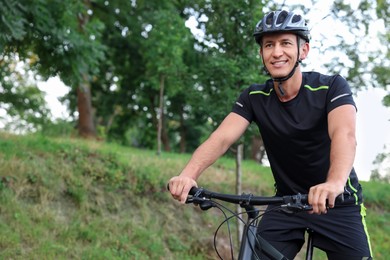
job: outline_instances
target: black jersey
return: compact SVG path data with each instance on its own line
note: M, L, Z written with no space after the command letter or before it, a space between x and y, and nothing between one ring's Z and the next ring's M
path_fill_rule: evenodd
M296 97L287 102L281 102L274 91L272 79L263 84L254 84L243 91L233 107L233 111L249 121L257 124L261 134L274 177L278 196L299 193L308 193L310 187L326 181L330 163L330 149L331 141L328 134L327 114L338 106L348 104L355 105L349 85L344 78L338 75L334 76L329 76L314 72L305 72L300 90ZM353 198L356 202L360 201L360 188L355 171L352 169L346 187L346 193L354 194Z

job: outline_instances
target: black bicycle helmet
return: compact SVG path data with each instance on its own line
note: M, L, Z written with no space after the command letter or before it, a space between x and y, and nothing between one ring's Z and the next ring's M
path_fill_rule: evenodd
M255 28L253 35L256 41L260 46L261 42L262 35L269 33L290 32L298 35L304 39L308 42L310 41L310 33L306 23L302 16L294 13L283 10L284 11L274 11L264 16L263 19L258 22Z

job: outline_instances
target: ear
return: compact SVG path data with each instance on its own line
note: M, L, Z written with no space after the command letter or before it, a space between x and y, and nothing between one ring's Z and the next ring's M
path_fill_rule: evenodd
M300 60L304 60L307 56L309 52L310 48L310 46L308 42L306 42L306 43L302 45L300 55Z
M264 62L263 51L262 47L260 47L259 50L259 55L262 61Z

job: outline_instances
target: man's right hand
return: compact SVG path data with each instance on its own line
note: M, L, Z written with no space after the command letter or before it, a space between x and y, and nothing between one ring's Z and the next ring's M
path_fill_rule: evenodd
M175 176L169 180L168 187L169 185L169 190L173 198L179 201L183 204L185 203L188 196L189 192L192 187L197 187L197 184L195 180L189 177L181 176Z

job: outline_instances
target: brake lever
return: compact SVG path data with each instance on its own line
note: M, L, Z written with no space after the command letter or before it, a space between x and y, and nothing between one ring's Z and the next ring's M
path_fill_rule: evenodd
M281 210L286 213L289 214L293 214L299 212L312 210L312 206L308 204L303 204L302 201L302 196L299 192L298 194L295 198L295 200L293 203L289 202L287 204L281 205Z
M302 204L301 201L301 194L298 194L297 198L296 196L296 201L293 203L290 202L284 205L281 205L281 210L286 213L289 214L294 214L298 212L305 211L310 211L314 208L311 205L307 204ZM343 193L338 196L337 195L336 201L340 202L344 202L344 195Z
M190 197L188 197L186 201L186 204L191 204L191 203L195 204L199 204L205 201L206 201L206 199L194 196Z
M289 203L287 204L281 205L281 209L280 210L290 215L300 212L305 211L311 211L313 206L304 204L299 203L299 204L294 203L294 204Z
M184 203L188 204L192 203L193 204L200 207L204 211L209 209L213 207L214 207L214 203L210 200L194 196L193 197L187 198L186 202Z

